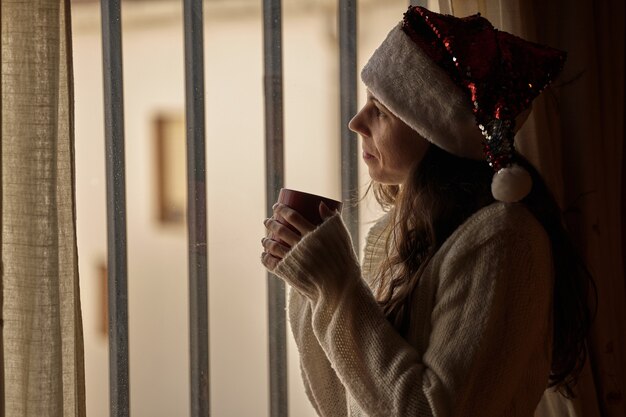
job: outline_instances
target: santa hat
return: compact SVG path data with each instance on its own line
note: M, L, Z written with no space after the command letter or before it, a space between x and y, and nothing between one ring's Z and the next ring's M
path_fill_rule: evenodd
M560 72L565 61L565 52L527 41L508 33L495 29L490 22L478 14L463 18L435 13L418 6L410 6L403 19L388 35L372 56L361 73L362 80L374 96L392 112L430 142L457 156L475 159L486 159L495 171L492 187L494 198L501 201L514 202L522 199L530 192L532 182L527 171L513 161L515 127L515 118L529 108L532 101Z

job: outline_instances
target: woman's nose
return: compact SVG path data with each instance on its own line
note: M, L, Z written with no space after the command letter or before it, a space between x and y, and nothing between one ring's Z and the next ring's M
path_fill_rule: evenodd
M348 125L349 129L357 133L362 135L366 135L367 134L362 118L362 110L355 115L353 117L349 122Z
M357 122L356 118L357 120L358 113L352 117L348 124L349 129L354 132L356 132L358 133L356 129Z

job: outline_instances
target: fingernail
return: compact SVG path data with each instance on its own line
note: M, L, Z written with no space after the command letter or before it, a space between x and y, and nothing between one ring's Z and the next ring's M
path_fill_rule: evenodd
M272 207L272 209L276 209L278 207L279 203L275 203Z
M263 245L266 239L264 236L261 240L261 244Z
M268 218L266 218L263 222L264 225L267 226L267 222L268 223L270 219Z

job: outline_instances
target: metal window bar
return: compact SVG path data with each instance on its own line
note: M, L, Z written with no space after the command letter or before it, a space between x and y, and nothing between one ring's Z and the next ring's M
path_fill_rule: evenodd
M4 344L3 331L0 331L0 417L5 417L5 393L4 380L5 376L4 367ZM2 159L2 123L2 117L3 91L2 82L0 82L0 166ZM0 181L0 233L3 233L3 185L3 181ZM0 320L4 320L4 306L3 279L0 277ZM2 247L2 235L0 235L0 260L3 260ZM4 62L3 59L3 52L4 48L0 48L0 63ZM0 7L0 25L2 20L2 7ZM3 324L1 324L0 329L3 329Z
M127 250L126 224L124 129L121 26L120 0L101 0L103 57L106 165L108 273L109 350L110 368L109 378L110 394L110 416L115 417L129 417L128 321Z
M342 213L351 235L356 252L359 253L359 221L358 208L355 203L358 192L358 142L356 134L348 128L348 123L357 111L357 29L357 0L340 0L339 5L340 81L340 116L341 124L340 128L341 146L341 178L342 200L347 203Z
M266 177L266 211L269 218L272 214L272 207L284 182L284 152L283 139L284 135L283 102L282 36L282 13L281 0L263 0L264 82ZM288 417L287 379L287 352L285 305L285 283L268 272L268 315L269 371L269 417Z
M189 293L190 371L190 387L191 417L204 417L210 415L209 389L209 377L208 282L207 226L205 143L204 73L203 28L203 0L184 0L185 77L187 164L187 213L188 235Z

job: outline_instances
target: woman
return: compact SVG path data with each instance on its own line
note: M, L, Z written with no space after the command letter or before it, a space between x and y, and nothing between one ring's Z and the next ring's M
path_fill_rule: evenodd
M531 416L548 385L568 397L585 360L585 338L591 320L586 296L590 277L578 259L561 225L560 212L536 170L514 150L515 128L523 123L532 101L559 73L565 58L564 53L498 31L480 15L462 19L433 13L421 7L410 7L401 23L393 29L362 71L362 79L369 89L367 102L349 124L359 134L376 198L388 212L369 232L362 266L358 262L341 217L321 204L322 225L314 227L288 206L276 205L274 211L294 227L297 233L272 218L265 220L268 235L263 240L262 263L291 286L289 305L290 324L299 349L303 380L310 400L320 416L504 416Z

